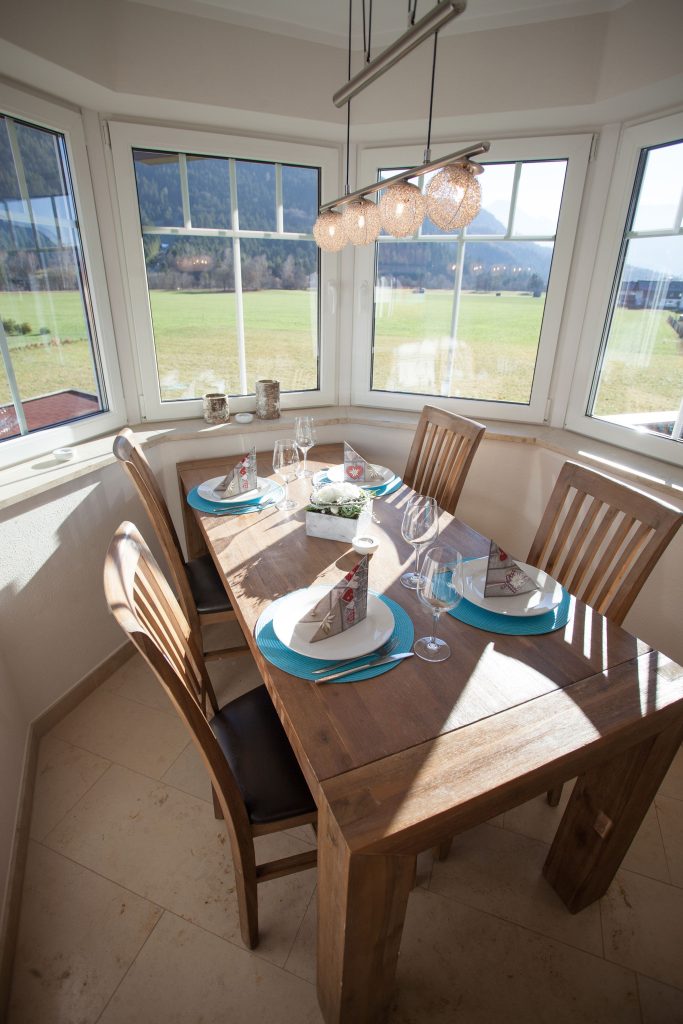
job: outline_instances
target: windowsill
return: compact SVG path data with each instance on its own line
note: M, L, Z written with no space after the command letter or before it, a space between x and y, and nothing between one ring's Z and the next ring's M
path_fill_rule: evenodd
M618 477L630 484L654 491L680 505L683 501L683 469L566 430L544 426L490 420L484 442L521 443L531 444L583 462L601 472ZM74 446L74 459L67 463L60 463L50 454L0 470L0 511L61 486L113 463L112 443L116 433L110 433ZM278 420L254 420L249 424L230 423L210 426L199 419L132 425L135 435L145 448L173 442L203 441L254 435L258 449L258 435L272 433L276 428L280 434L284 425L293 427L297 410L287 410ZM343 406L304 411L313 414L319 427L350 423L371 427L414 431L418 417L417 413L381 410L357 406Z

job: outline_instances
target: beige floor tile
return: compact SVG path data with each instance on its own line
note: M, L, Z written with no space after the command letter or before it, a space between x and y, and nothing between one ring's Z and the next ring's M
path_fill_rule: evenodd
M136 654L122 666L103 684L103 688L156 709L161 710L173 715L178 715L160 683L141 655Z
M174 787L205 801L212 802L211 785L207 771L193 742L189 740L187 745L163 776L163 781Z
M553 890L542 876L542 867L548 852L547 845L499 828L483 825L459 836L447 861L434 863L430 887L431 892L454 898L479 909L525 926L550 937L596 954L602 954L600 917L597 904L586 908L581 914L573 915L569 913Z
M9 1022L15 1024L88 1024L94 1023L163 912L159 908L33 841L29 851L14 972Z
M106 770L111 763L107 760L64 742L51 735L42 737L39 748L32 808L30 833L32 838L42 840L80 798Z
M668 864L657 812L653 803L648 811L622 863L622 868L666 882L671 881ZM681 816L683 820L683 804L681 804Z
M642 1018L643 1024L680 1024L683 1020L683 991L660 983L639 975L638 980Z
M400 955L391 1024L490 1024L497 1021L520 1024L640 1024L635 974L597 958L451 900L444 900L420 889L411 893Z
M127 698L101 687L91 695L55 727L52 734L65 741L154 778L160 778L186 746L188 739L187 730L177 717Z
M165 914L102 1016L99 1024L200 1024L322 1024L314 987L252 954L228 943L169 913Z
M317 890L312 896L289 955L284 965L286 970L315 985L317 968L316 951L317 921Z
M607 894L600 901L601 907L606 958L666 984L683 988L683 890L628 871L619 871Z
M504 827L509 830L521 835L547 843L552 843L559 824L573 789L573 781L564 784L560 802L557 807L551 807L548 803L546 795L542 794L536 798L506 812L504 816Z
M683 800L683 746L678 751L660 788L659 794L681 800Z
M671 881L676 886L683 887L683 802L660 795L656 799L656 811L659 823ZM625 868L630 866L624 863Z
M237 905L229 843L224 824L214 818L211 804L114 764L46 839L49 846L221 937L240 943ZM312 870L272 881L258 887L261 940L259 954L281 965L285 962L314 886L316 872ZM262 861L301 852L307 846L285 834L259 838L257 842L257 860Z

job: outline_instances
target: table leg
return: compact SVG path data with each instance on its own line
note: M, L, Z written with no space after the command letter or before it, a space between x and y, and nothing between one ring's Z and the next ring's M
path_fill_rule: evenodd
M683 739L683 723L677 722L656 735L579 777L544 866L544 874L571 912L576 913L603 895L611 883Z
M378 1024L385 1019L392 997L397 960L409 892L413 883L415 856L379 856L351 853L334 818L325 804L319 808L318 827L318 997L326 1024Z

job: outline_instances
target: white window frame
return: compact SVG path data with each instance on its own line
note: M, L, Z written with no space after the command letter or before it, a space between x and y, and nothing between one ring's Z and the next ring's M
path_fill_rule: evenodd
M42 429L0 442L0 466L9 466L65 446L69 446L117 429L127 421L96 211L82 119L79 113L66 107L26 93L0 82L0 110L7 115L62 134L65 140L84 261L87 273L95 336L93 342L97 347L108 409L83 419Z
M354 348L352 368L352 401L356 404L418 412L431 397L443 408L477 418L513 420L523 422L543 422L547 410L551 379L592 139L591 134L495 140L485 158L478 158L482 163L531 160L567 159L567 168L561 209L557 227L551 275L547 295L529 405L513 403L371 390L371 376L375 245L356 249L355 272L354 336L359 342ZM358 182L376 181L379 168L416 166L423 160L423 151L420 146L367 148L358 155ZM458 148L458 142L432 145L433 158Z
M157 371L152 320L148 293L132 150L154 149L211 156L320 167L322 194L333 193L338 188L339 152L337 148L207 132L111 121L109 125L115 178L125 258L125 273L131 308L137 361L142 391L142 418L151 421L202 417L202 398L162 402ZM335 255L322 253L319 288L320 306L319 389L281 394L281 405L283 409L334 405L337 397L337 284L339 273L339 258ZM236 412L254 410L256 396L252 395L230 397L230 408ZM232 237L232 231L225 230L226 237Z
M666 438L639 432L635 429L601 420L587 414L595 370L600 353L604 329L610 308L611 296L640 157L643 149L683 138L683 112L625 128L620 140L594 266L564 425L569 429L599 440L674 464L683 465L683 445Z

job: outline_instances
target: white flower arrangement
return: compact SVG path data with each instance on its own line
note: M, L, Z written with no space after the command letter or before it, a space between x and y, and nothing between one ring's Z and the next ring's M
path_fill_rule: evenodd
M343 518L357 519L368 506L370 499L368 492L352 483L344 482L326 484L312 492L307 510L321 514L339 516Z

